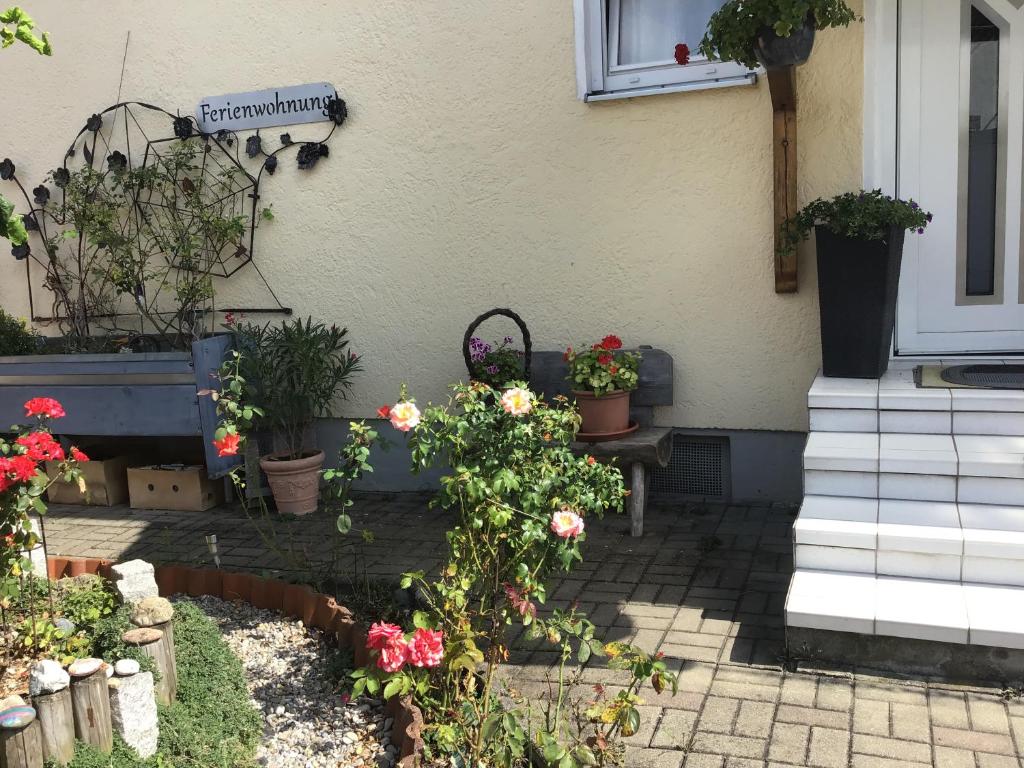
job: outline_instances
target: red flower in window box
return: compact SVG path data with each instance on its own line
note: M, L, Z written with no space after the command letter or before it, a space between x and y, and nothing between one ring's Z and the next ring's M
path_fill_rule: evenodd
M689 46L684 43L680 43L675 46L674 52L674 56L677 63L682 66L689 64L691 52Z

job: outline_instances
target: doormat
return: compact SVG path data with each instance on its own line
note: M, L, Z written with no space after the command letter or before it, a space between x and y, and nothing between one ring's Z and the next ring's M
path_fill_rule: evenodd
M1024 390L1024 365L1014 364L973 364L949 367L932 365L914 367L914 379L918 388L975 388Z

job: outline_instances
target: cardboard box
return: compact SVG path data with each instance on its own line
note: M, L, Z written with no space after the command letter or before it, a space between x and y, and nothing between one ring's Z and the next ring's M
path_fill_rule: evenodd
M169 465L148 466L129 468L127 472L130 501L132 509L158 509L184 511L205 511L223 502L223 481L209 479L205 466Z
M106 459L94 459L79 465L85 489L84 494L78 483L58 480L52 484L48 490L48 498L51 503L73 504L88 504L106 506L112 506L126 503L129 498L127 474L128 457L124 456L118 456ZM57 476L59 464L55 462L46 462L46 471L51 478Z

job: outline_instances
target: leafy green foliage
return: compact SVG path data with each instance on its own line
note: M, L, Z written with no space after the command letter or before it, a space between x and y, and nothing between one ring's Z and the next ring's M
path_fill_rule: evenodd
M760 30L765 27L771 27L779 37L789 37L810 15L817 29L846 26L856 19L856 15L844 0L728 0L710 19L699 49L703 55L725 61L735 61L751 68L757 68L756 43Z
M297 459L303 455L305 433L316 417L326 415L336 396L344 398L351 387L351 376L362 369L360 359L348 349L348 329L313 321L309 318L273 325L242 324L236 327L242 358L241 373L251 386L254 401L262 408L267 424L285 439L288 459Z
M14 6L0 13L0 48L7 48L11 46L17 41L24 43L41 55L52 56L52 48L47 33L42 33L41 37L34 34L35 22L27 13L18 6Z
M20 245L27 241L27 233L21 216L15 213L13 204L0 194L0 239L8 239L14 245Z
M379 437L377 431L362 422L350 422L348 439L339 452L339 463L337 467L324 471L323 476L327 484L327 493L332 509L337 515L336 527L343 536L351 530L352 521L347 511L353 503L349 496L354 482L373 469L369 461L371 449Z
M175 610L174 629L177 655L178 697L174 704L159 709L160 733L157 755L143 761L116 736L113 754L105 755L88 746L79 745L69 768L249 768L255 765L254 755L262 730L261 718L249 700L242 666L223 640L217 627L192 603L178 603Z
M36 354L40 351L41 337L28 324L26 320L16 318L0 309L0 356L11 356Z
M799 243L808 237L814 226L823 226L838 235L865 240L883 240L889 238L893 229L903 229L917 231L920 235L932 220L932 213L923 210L916 201L893 199L877 189L870 191L861 190L857 193L846 193L827 200L817 199L808 204L797 215L783 223L780 247L785 253L794 251Z

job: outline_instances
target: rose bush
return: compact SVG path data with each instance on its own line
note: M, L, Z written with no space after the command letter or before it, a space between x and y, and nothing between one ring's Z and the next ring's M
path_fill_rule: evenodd
M510 707L496 689L496 671L510 656L506 633L516 624L560 647L566 660L571 654L582 663L605 648L594 636L594 625L556 612L546 617L537 609L547 601L549 582L556 571L568 572L581 559L587 518L601 517L606 511L621 511L625 491L619 469L573 453L570 445L580 424L577 412L562 397L550 406L521 383L511 382L503 392L477 382L454 385L448 405L426 407L422 412L404 392L398 404L381 409L397 428L407 432L414 472L438 465L448 469L434 503L454 514L455 522L448 534L449 555L439 577L431 580L422 572L406 574L402 586L415 586L421 604L408 631L396 625L374 624L367 635L372 664L355 672L354 694L412 695L425 714L428 757L455 766L519 766L533 750L562 766L601 765L606 751L594 739L569 727L568 707L558 706L547 727L531 741L528 736L529 707ZM565 676L560 676L559 701L564 697ZM637 717L635 705L621 710ZM660 661L660 673L670 677Z
M11 597L18 586L18 578L32 567L27 555L40 541L32 526L30 515L44 515L47 509L42 497L50 486L59 480L70 482L81 481L77 465L88 460L88 455L73 446L67 452L50 431L49 421L65 417L65 411L59 402L51 398L37 397L25 402L25 417L33 420L31 426L13 427L16 437L12 442L0 437L0 602ZM46 461L59 462L57 471L50 477L41 465Z

